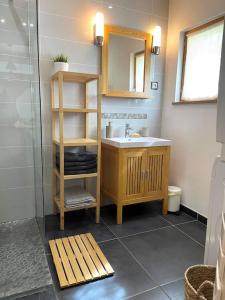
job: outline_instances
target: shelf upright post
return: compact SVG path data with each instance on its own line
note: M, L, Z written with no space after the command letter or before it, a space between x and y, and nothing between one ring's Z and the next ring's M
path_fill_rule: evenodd
M51 100L52 118L52 164L54 169L56 165L56 144L54 143L55 137L55 113L53 112L55 105L54 96L55 98L54 91L54 79L51 79L50 85L51 89ZM53 209L53 213L56 214L57 212L57 206L55 202L55 198L57 193L56 186L57 177L55 173L56 172L52 172L52 195Z
M63 73L59 71L58 75L58 79L59 99L59 139L60 145L59 143L60 157L60 200L59 198L60 204L60 229L64 231L64 215L65 211L64 206L64 121L63 102Z
M101 86L100 81L101 81L101 77L99 75L99 78L97 80L97 139L98 143L97 148L97 175L96 194L96 223L99 223L100 221L100 175L101 167L100 169L101 159L101 89L100 91Z
M88 87L88 83L86 81L84 84L84 94L85 98L84 101L84 105L85 109L88 109L89 105ZM85 137L87 140L88 136L89 122L89 115L90 114L86 113L84 115L84 131ZM84 181L85 189L88 190L88 178L85 178Z

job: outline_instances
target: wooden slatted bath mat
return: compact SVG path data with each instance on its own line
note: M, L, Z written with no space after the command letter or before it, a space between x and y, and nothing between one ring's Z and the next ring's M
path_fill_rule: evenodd
M49 242L50 247L58 277L60 286L61 288L65 288L71 286L76 285L90 281L113 275L114 271L102 251L93 237L91 233L90 233L67 237L61 239L51 240Z

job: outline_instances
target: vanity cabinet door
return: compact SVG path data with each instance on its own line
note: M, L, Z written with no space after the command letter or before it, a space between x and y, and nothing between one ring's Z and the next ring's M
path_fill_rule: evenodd
M146 160L145 183L145 196L149 195L156 197L158 194L159 200L168 188L168 181L169 159L169 148L167 147L156 147L152 148L148 148L146 151Z
M143 196L144 194L144 185L145 161L146 157L145 155L146 151L143 149L127 149L124 151L122 151L122 171L120 168L120 172L123 172L122 176L120 177L124 180L121 180L120 184L122 191L123 199L126 199L130 204L130 200L134 199L134 200Z

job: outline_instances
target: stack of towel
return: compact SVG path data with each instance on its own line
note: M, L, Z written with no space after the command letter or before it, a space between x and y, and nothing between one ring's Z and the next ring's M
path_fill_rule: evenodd
M65 189L64 200L65 198L65 206L68 208L77 208L82 207L89 206L95 202L96 201L94 197L87 191L80 187L71 187Z
M67 175L83 174L90 173L95 173L97 170L97 155L94 153L88 151L76 149L66 149L64 153L64 174ZM56 164L58 169L60 169L60 155L58 151L56 153Z

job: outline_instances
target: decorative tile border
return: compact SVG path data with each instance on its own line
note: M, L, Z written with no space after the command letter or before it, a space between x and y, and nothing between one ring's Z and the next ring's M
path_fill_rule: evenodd
M102 119L147 119L147 115L146 113L142 114L134 114L128 113L130 114L124 113L102 113Z

